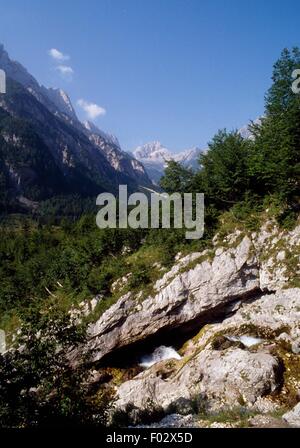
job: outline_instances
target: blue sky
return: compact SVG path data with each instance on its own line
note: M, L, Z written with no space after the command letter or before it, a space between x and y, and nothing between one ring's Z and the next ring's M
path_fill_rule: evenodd
M96 124L101 128L117 135L124 149L130 150L141 144L159 139L165 146L177 151L197 145L203 148L219 128L238 128L263 113L263 97L271 82L272 66L284 47L300 46L300 0L85 0L52 0L48 2L37 0L0 0L0 40L13 58L21 62L45 86L61 87L68 92L75 105L79 99L98 105L101 109L93 108ZM62 60L51 57L48 53L50 49L55 49L70 57ZM78 104L76 108L81 119L86 118L86 114ZM72 68L73 74L68 73L70 69L58 69L58 65Z

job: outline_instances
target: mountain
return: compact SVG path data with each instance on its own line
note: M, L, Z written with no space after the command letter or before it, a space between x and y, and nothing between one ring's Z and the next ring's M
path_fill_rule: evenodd
M43 86L42 85L41 89L46 97L56 106L57 110L75 120L77 120L77 116L70 99L68 95L61 89L48 88L48 89Z
M57 196L67 196L94 197L104 191L117 193L119 184L127 184L130 191L136 191L142 186L151 186L152 184L142 164L131 155L121 150L118 140L114 137L106 134L90 123L81 123L78 119L69 97L63 90L40 86L33 76L18 62L12 60L0 44L0 68L6 72L7 82L7 94L0 94L0 190L1 194L0 209L7 211L38 207L41 202Z
M198 160L199 155L204 151L197 147L183 151L179 153L175 153L166 148L159 141L155 141L136 148L133 152L135 158L143 163L149 176L154 183L158 183L163 174L168 160L174 160L180 162L185 166L192 169L199 169Z
M100 136L106 140L107 142L120 148L121 150L121 147L117 137L111 134L106 133L98 128L95 124L89 121L84 121L83 124L85 128L93 134L99 135Z
M199 155L207 150L196 147L177 153L171 151L165 147L158 141L154 141L138 147L132 152L135 158L143 163L149 176L153 183L158 184L160 179L162 176L167 165L167 161L172 160L179 162L188 168L195 170L199 169L199 162L198 164ZM251 125L247 124L238 130L238 133L245 139L253 139L253 135L251 131ZM252 122L255 126L261 124L261 118L258 118Z
M172 157L172 153L166 148L158 141L154 141L146 144L142 146L137 147L133 152L136 158L154 162L158 162L160 163L165 161L166 160L170 160Z

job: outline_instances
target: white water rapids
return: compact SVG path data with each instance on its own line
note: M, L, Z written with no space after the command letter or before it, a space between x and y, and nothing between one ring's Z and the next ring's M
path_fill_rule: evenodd
M250 336L244 335L240 336L227 336L227 339L231 341L237 342L241 342L245 347L250 347L252 346L260 343L263 342L263 339L258 338Z
M164 360L173 359L179 360L181 357L176 351L173 347L162 346L157 347L151 354L143 355L140 360L139 365L145 368L148 368L157 363ZM227 339L231 341L238 341L242 343L245 347L249 347L258 344L264 341L259 338L254 337L245 335L239 336L235 336L227 335Z
M151 354L145 355L141 358L139 365L145 368L151 367L153 365L160 361L170 359L177 359L177 360L181 359L181 356L172 347L160 346L155 349Z

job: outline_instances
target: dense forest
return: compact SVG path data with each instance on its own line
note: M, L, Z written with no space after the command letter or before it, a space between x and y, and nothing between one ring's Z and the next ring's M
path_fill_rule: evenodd
M72 202L65 198L60 199L61 216L46 220L50 209L57 210L55 199L44 204L45 210L39 216L3 215L1 221L0 260L0 328L5 329L10 338L23 321L19 341L31 341L30 347L22 353L2 358L0 366L1 399L0 424L5 425L33 425L44 421L45 415L64 420L84 422L93 412L95 403L88 398L85 388L71 386L82 384L84 372L71 373L65 365L64 350L58 360L55 356L55 344L66 341L76 344L84 337L80 327L65 325L69 318L68 309L86 299L100 294L103 298L95 313L99 315L117 299L118 295L111 292L113 282L128 272L132 273L127 286L129 290L147 288L162 273L151 269L151 262L158 262L164 269L171 266L177 253L209 247L211 239L224 223L235 225L240 222L252 229L258 228L264 210L269 209L282 227L291 227L299 215L300 181L300 97L291 91L291 72L300 66L300 50L296 47L290 51L285 49L274 67L272 85L267 94L265 112L259 124L251 124L252 139L244 139L235 131L220 130L211 140L208 151L200 156L198 171L194 172L173 161L169 162L160 186L167 192L205 192L205 237L198 241L184 240L184 229L132 230L111 229L101 230L96 227L93 202L83 202L72 216ZM41 386L42 393L38 401L30 395L29 389ZM45 398L52 387L60 391L52 401ZM44 344L36 336L37 330L49 335ZM58 386L53 379L59 369L63 372ZM43 164L40 151L36 149L37 164ZM18 366L13 375L10 369L14 362ZM21 390L25 390L26 400L19 396ZM38 149L38 141L27 142ZM61 328L69 328L68 339ZM102 412L106 405L106 397L102 399ZM45 188L55 188L55 184L48 184ZM102 413L96 423L103 422ZM5 179L0 179L1 185L5 185Z

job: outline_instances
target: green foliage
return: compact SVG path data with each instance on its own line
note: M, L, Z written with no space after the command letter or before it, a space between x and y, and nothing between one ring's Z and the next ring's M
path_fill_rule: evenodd
M192 171L188 169L183 167L180 163L173 160L169 160L167 164L164 175L161 179L160 185L167 193L171 193L176 192L183 193L189 191L191 180L193 175Z
M280 58L274 66L273 77L273 83L266 97L266 115L261 124L253 127L253 131L255 138L249 160L249 171L252 191L261 195L275 194L280 198L295 204L299 201L300 163L300 96L293 93L291 89L292 75L293 70L300 67L300 50L295 47L292 51L284 50Z
M248 420L256 415L257 415L257 411L247 409L247 407L244 407L244 401L242 396L238 399L238 403L240 406L233 408L224 409L218 412L214 413L200 413L199 416L200 419L206 420L211 423L216 423L214 422L223 423L236 423L238 427L243 427L248 426Z
M281 55L274 65L272 79L273 83L266 96L266 111L268 116L277 116L282 113L288 112L292 106L299 106L299 98L293 93L291 88L292 78L292 72L296 69L300 69L300 48L294 47L291 51L286 48L282 51Z
M217 134L209 145L209 149L207 153L201 155L199 162L203 169L195 175L194 186L198 185L206 193L208 201L219 209L223 209L228 208L244 198L245 194L248 190L248 186L249 182L247 174L247 163L249 147L249 142L245 140L236 132L228 133L225 129Z
M90 272L88 277L88 281L87 285L90 292L94 294L102 294L106 296L110 294L110 287L113 281L118 278L122 275L124 270L122 265L121 260L116 259L112 258L112 259L102 264L98 267L94 267Z
M66 300L76 302L99 293L107 294L112 281L122 275L125 266L122 262L122 251L125 246L130 252L139 246L143 234L133 230L123 230L111 229L101 230L97 228L94 216L84 216L74 224L64 220L60 226L37 225L30 221L23 221L16 223L14 228L7 224L1 227L0 251L0 274L2 282L0 293L0 308L3 320L5 313L15 309L21 316L33 302L38 306L49 297L49 294L64 296Z
M15 173L15 182L22 185L22 195L33 201L42 200L49 196L54 195L66 187L66 184L63 176L59 171L53 156L49 152L48 148L42 140L36 133L31 125L25 121L13 117L1 109L0 118L0 189L6 196L7 202L11 204L10 199L10 195L12 191L12 185L8 181L8 168ZM5 205L2 197L2 205Z
M52 301L40 312L31 310L23 320L21 329L15 344L15 348L0 356L0 426L6 428L14 427L51 426L59 426L87 424L95 424L100 425L105 423L105 412L110 403L102 397L101 405L96 407L90 393L87 381L88 371L84 364L75 367L70 364L69 353L85 342L85 329L72 321L69 314L63 311ZM21 345L22 349L18 349Z
M128 284L129 289L133 289L140 288L146 285L150 282L150 276L148 270L148 266L144 265L146 264L143 264L136 266L130 276Z

